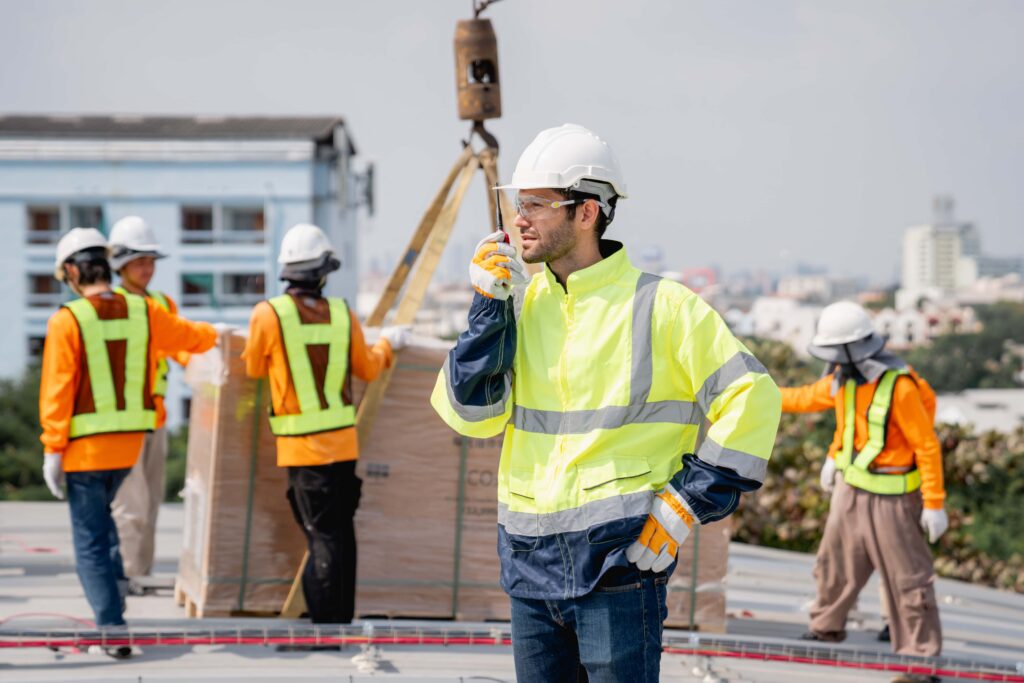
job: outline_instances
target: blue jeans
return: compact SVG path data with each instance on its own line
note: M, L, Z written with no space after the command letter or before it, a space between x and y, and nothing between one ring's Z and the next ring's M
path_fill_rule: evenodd
M603 578L591 593L579 598L564 600L542 600L511 598L511 617L513 650L518 681L554 683L584 681L592 683L611 683L623 681L658 683L662 643L662 623L667 616L666 593L667 575L642 574L636 569L628 569Z
M97 627L123 625L124 593L127 584L120 555L118 534L110 509L117 490L131 470L125 469L66 473L67 492L70 511L77 572L93 612Z

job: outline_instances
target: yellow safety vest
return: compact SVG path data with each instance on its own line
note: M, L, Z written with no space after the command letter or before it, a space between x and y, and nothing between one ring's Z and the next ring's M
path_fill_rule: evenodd
M153 395L160 396L166 396L168 383L169 364L165 357L159 357L157 363L157 372L152 391ZM169 313L171 312L169 301L165 295L161 292L155 291L147 291L146 296L152 299L162 308ZM121 294L130 294L125 288L118 286L114 291Z
M152 431L156 424L156 411L145 408L146 397L150 390L146 383L149 331L147 305L144 298L130 294L123 294L127 307L127 318L101 320L91 302L84 297L65 304L76 320L80 331L94 404L94 412L74 414L71 419L69 437L73 439L102 433ZM122 340L126 342L123 395L123 408L119 409L106 342Z
M843 473L844 481L851 486L874 493L886 495L899 495L920 489L921 481L920 471L915 469L905 473L881 473L869 471L870 465L884 449L896 380L901 376L910 375L906 368L885 371L879 380L868 411L868 438L864 448L854 456L855 417L856 407L856 382L848 379L844 387L844 426L842 448L836 455L836 469Z
M486 438L505 433L498 482L499 522L508 534L530 537L587 530L619 520L648 514L653 496L682 468L681 455L694 452L700 424L707 418L712 424L697 454L705 462L730 468L744 477L763 482L780 414L781 395L765 370L706 303L681 284L639 271L630 264L623 248L598 263L569 276L565 290L547 267L527 286L517 322L517 346L503 401L489 406L460 405L452 391L448 361L437 379L431 404L448 425L465 436Z
M285 294L268 300L278 317L291 378L299 402L300 413L270 416L271 431L278 436L295 436L335 430L354 426L356 408L343 402L342 391L348 373L350 338L350 320L347 306L342 299L329 298L330 322L323 324L303 324L296 305L291 295ZM329 345L328 362L321 391L327 406L322 404L307 349L308 345Z

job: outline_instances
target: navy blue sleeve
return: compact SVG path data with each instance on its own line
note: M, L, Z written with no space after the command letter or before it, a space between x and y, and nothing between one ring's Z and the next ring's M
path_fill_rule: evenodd
M702 524L722 519L732 513L737 507L740 494L758 489L762 482L742 477L730 468L708 464L692 454L685 454L683 458L684 467L668 482L683 497Z
M511 371L516 347L516 325L512 298L503 301L487 298L476 292L468 316L469 328L460 335L448 358L447 369L451 392L458 403L464 406L491 406L504 401L508 390L508 375Z

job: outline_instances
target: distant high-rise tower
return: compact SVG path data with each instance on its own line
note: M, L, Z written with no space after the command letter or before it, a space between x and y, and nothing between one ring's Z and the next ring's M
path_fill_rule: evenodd
M956 221L954 212L955 202L950 195L938 195L933 201L934 223L910 226L904 233L902 248L901 287L897 295L897 305L901 308L911 307L922 297L930 298L943 297L970 287L978 276L978 260L981 256L980 235L974 223Z

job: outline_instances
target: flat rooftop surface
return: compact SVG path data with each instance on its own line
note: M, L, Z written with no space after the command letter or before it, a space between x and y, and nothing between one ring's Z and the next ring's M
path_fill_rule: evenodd
M348 645L340 652L280 652L274 646L210 645L144 647L129 661L116 661L102 654L30 648L0 648L0 681L105 681L113 683L169 683L173 681L243 682L280 680L349 682L378 681L515 681L511 649L506 645L388 645L376 647L369 662L353 661L364 649ZM62 629L74 626L74 619L90 620L92 615L75 574L68 511L64 503L0 503L0 629ZM806 628L808 606L813 596L813 556L733 543L730 548L727 588L728 632L724 637L667 630L665 637L693 643L692 638L728 638L753 653L764 647L803 647L796 639ZM1024 596L942 579L937 584L947 657L981 660L1018 668L1024 677ZM828 680L832 683L889 681L891 673L778 661L664 654L662 681L797 683ZM309 625L304 621L261 619L188 620L168 589L129 599L126 617L133 629L254 629ZM873 580L863 591L857 611L851 616L849 641L832 649L887 653L889 645L875 640L881 624L877 583ZM172 583L181 542L183 506L172 504L162 506L158 529L155 577ZM507 624L477 624L372 620L355 624L380 631L393 627L419 627L426 630L490 630L507 640Z

